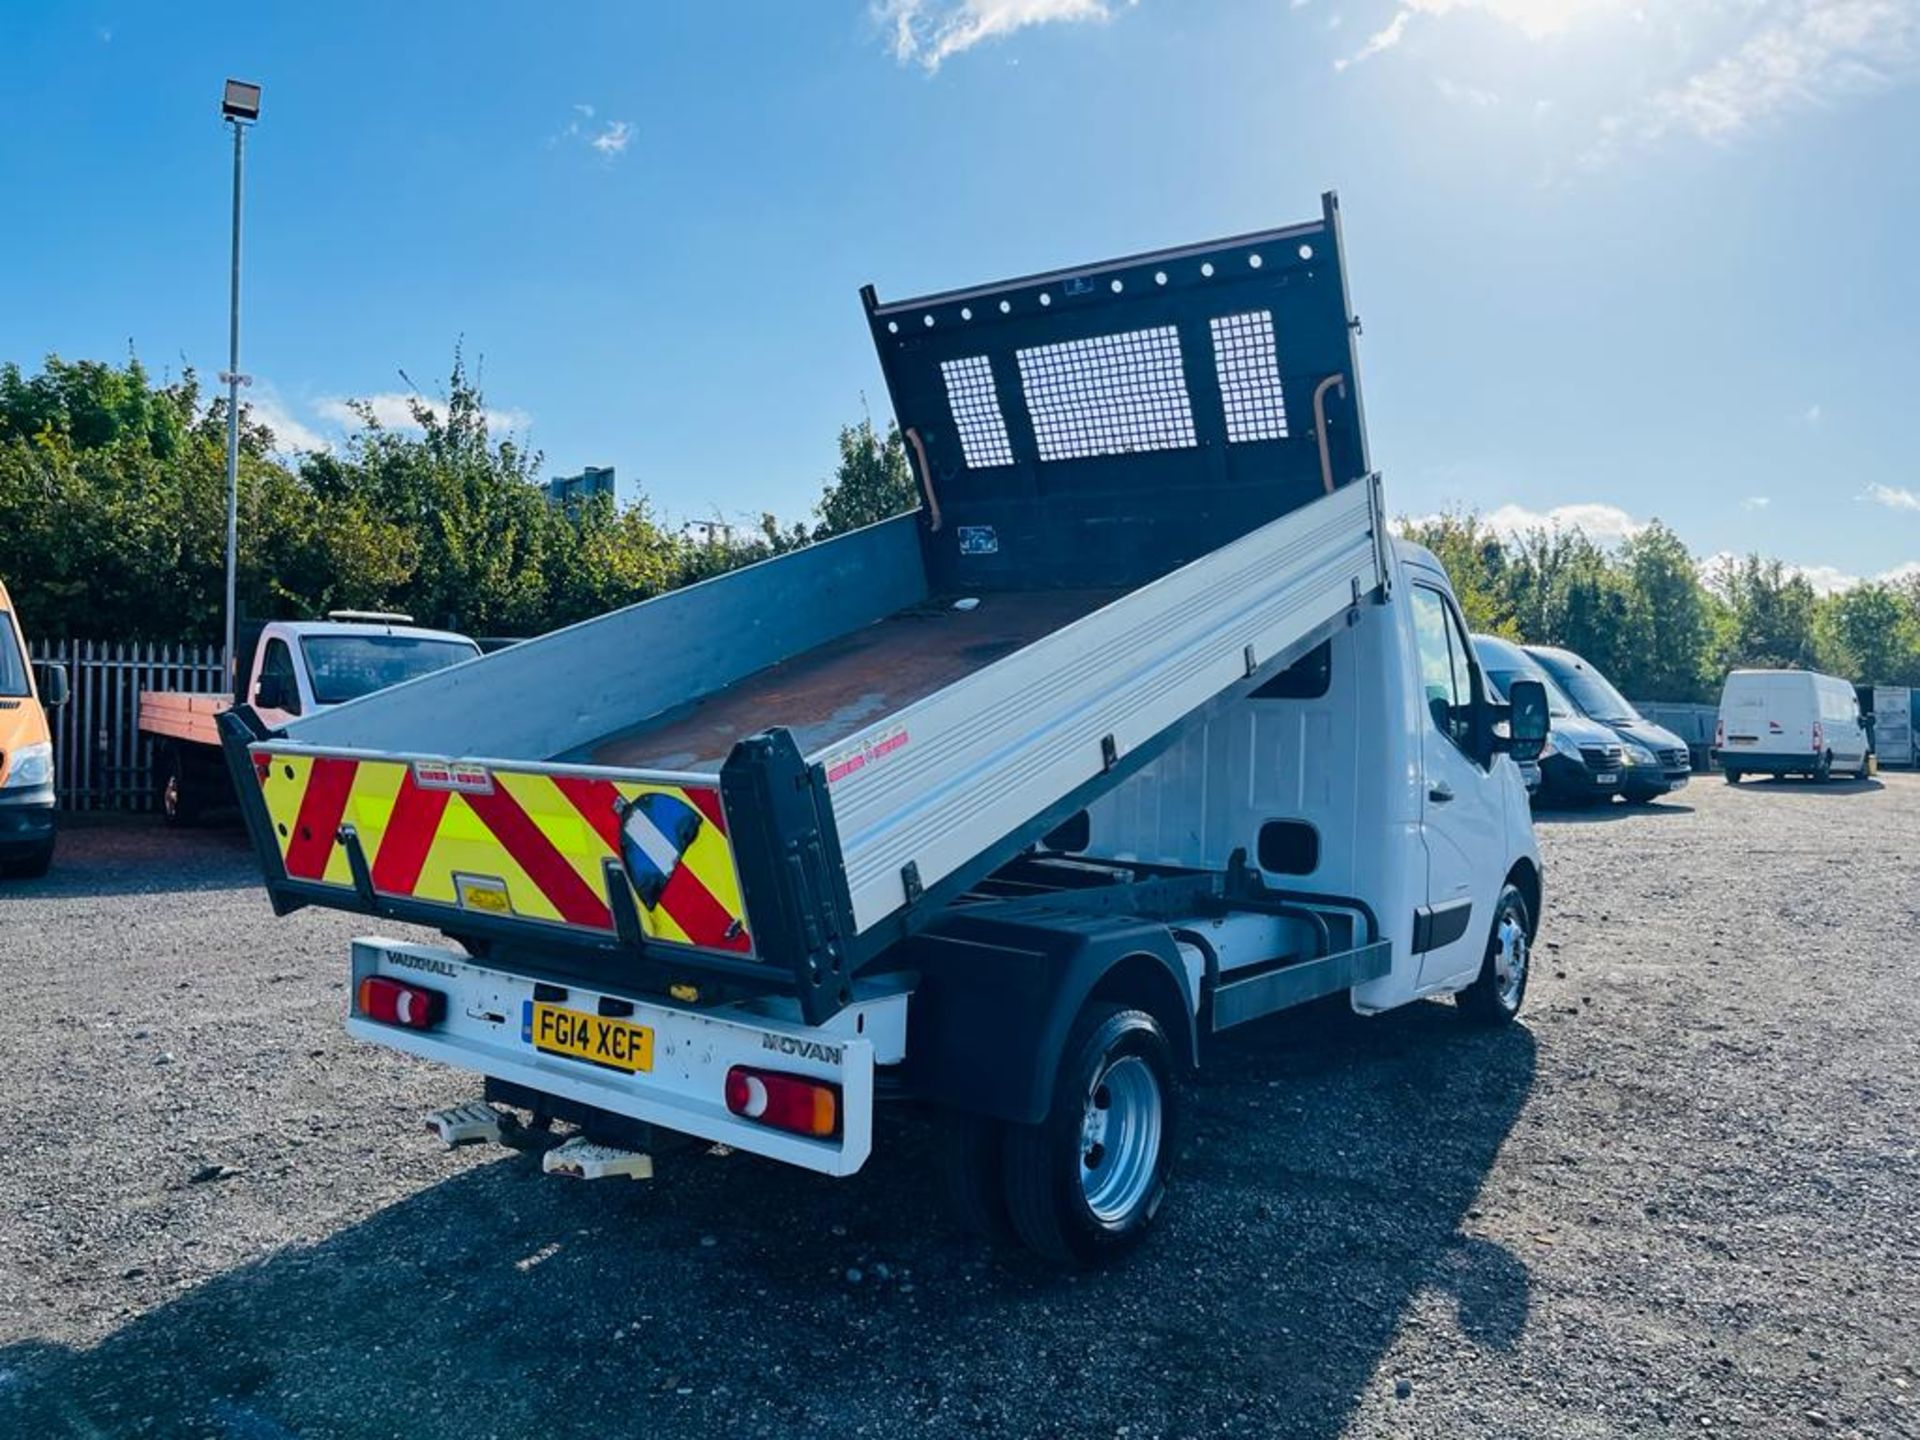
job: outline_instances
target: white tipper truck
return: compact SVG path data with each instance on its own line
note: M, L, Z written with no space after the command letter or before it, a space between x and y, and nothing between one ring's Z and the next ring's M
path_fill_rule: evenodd
M1449 995L1468 1019L1505 1023L1520 1009L1542 905L1542 871L1519 767L1545 739L1546 696L1530 681L1493 700L1443 570L1430 553L1392 539L1366 449L1336 198L1315 222L896 303L862 298L923 497L915 511L312 716L271 724L242 706L220 723L275 908L325 905L437 928L445 944L367 937L352 944L349 1031L357 1038L479 1074L485 1095L428 1120L446 1138L495 1137L504 1111L579 1128L544 1163L570 1174L643 1174L671 1137L696 1137L832 1175L855 1173L869 1156L881 1097L936 1111L950 1196L963 1219L1065 1264L1095 1264L1127 1250L1152 1223L1172 1182L1183 1083L1213 1034L1325 996L1364 1014Z

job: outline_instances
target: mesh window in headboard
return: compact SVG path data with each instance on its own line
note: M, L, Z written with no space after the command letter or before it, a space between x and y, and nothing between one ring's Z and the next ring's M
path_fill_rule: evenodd
M1286 439L1289 434L1271 313L1263 310L1212 318L1211 325L1216 364L1229 443Z
M1041 460L1052 461L1191 447L1196 444L1194 423L1184 379L1178 335L1174 326L1164 326L1021 349L1017 356L1023 389Z
M1014 457L988 357L982 355L944 361L940 366L950 407L966 465L970 470L1012 465Z

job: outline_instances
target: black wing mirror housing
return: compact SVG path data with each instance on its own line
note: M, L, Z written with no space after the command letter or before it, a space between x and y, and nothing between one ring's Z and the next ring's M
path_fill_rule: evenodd
M70 687L67 669L64 665L55 663L44 663L39 667L38 686L41 702L46 708L57 708L66 705L70 698Z
M1550 720L1545 686L1537 680L1516 678L1508 688L1507 735L1498 739L1496 743L1522 761L1537 760L1545 746L1550 731Z

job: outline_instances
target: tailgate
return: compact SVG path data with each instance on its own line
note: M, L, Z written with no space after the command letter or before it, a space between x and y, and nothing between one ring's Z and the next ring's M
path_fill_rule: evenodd
M616 939L628 918L646 941L745 955L753 951L716 777L327 751L268 739L248 746L268 841L278 857L281 883L303 900L392 914L458 931L463 921L522 922L602 940Z

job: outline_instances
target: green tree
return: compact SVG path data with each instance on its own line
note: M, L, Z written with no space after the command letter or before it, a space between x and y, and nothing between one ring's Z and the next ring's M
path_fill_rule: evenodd
M1467 623L1474 632L1520 638L1515 612L1513 567L1507 547L1499 535L1488 528L1476 513L1450 510L1419 521L1402 520L1399 527L1402 536L1431 550L1446 568Z
M1820 606L1820 659L1823 668L1861 683L1913 684L1920 675L1920 641L1912 611L1896 588L1885 584L1864 584L1831 597Z
M1815 618L1819 599L1807 579L1788 571L1782 562L1753 555L1721 565L1713 580L1728 608L1730 622L1723 636L1724 647L1715 667L1721 673L1733 668L1811 668L1815 662Z
M815 509L821 523L815 528L815 538L825 538L883 520L917 507L920 498L898 426L890 425L883 440L877 433L870 418L842 428L838 438L840 461Z
M1657 520L1624 541L1620 556L1630 588L1631 645L1614 682L1631 695L1674 700L1706 699L1705 659L1712 631L1708 601L1693 557L1673 531Z

